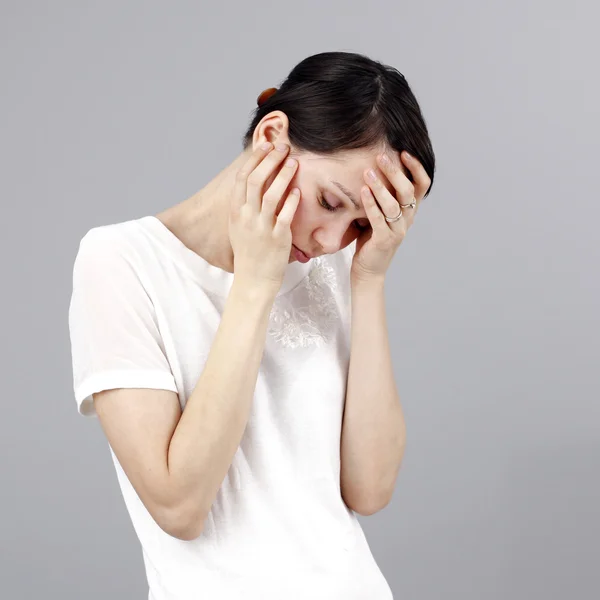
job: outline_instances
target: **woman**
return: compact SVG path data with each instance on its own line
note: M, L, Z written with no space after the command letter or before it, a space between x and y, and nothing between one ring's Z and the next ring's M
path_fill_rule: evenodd
M356 599L385 600L393 596L376 564L355 514L370 515L389 503L404 450L404 421L393 379L384 316L384 280L393 257L433 181L434 157L423 116L405 78L397 71L356 53L330 52L310 56L295 67L280 88L264 91L243 141L243 153L195 195L157 215L90 229L81 241L74 266L73 291L69 313L76 402L81 415L97 416L107 437L124 499L142 546L150 599ZM387 165L378 158L384 150L391 157ZM369 168L375 169L377 180L367 178Z

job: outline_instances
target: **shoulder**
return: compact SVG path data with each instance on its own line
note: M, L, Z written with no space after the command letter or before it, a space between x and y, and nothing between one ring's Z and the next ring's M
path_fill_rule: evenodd
M136 240L139 235L139 228L136 221L127 221L118 223L93 227L84 234L79 243L75 260L75 268L85 265L95 270L112 267L122 264L133 264L135 258L138 253L136 249Z
M136 221L126 221L119 223L97 226L90 229L84 234L79 243L79 249L84 248L90 251L97 250L110 251L114 254L126 252L131 247L131 243L136 234Z
M135 222L130 221L121 223L100 226L89 229L80 240L73 263L73 290L92 290L101 291L104 298L110 289L121 295L126 294L135 295L138 288L146 288L148 263L140 249L139 233L136 229Z

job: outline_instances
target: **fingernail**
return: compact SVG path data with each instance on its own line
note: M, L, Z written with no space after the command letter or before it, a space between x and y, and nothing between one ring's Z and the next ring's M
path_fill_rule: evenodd
M261 149L265 150L269 150L271 148L271 144L270 142L266 142L261 145Z

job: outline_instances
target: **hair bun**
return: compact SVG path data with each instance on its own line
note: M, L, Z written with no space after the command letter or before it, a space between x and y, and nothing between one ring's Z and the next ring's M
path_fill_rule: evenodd
M268 88L263 91L258 97L257 100L257 104L259 107L263 105L270 97L278 91L278 88L272 87L273 88Z

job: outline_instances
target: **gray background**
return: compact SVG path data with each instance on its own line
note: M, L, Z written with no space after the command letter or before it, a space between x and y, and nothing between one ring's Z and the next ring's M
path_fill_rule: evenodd
M73 395L67 317L73 262L79 241L89 228L156 213L196 192L241 151L240 140L260 91L279 84L293 66L308 55L327 50L357 51L397 67L407 78L424 112L438 160L435 185L393 262L385 290L395 372L407 420L408 444L393 500L383 512L360 518L372 550L397 599L558 599L599 597L600 504L599 261L597 176L599 120L597 4L592 2L439 0L435 2L266 2L210 4L199 2L2 2L0 11L1 124L3 373L0 594L4 598L143 599L148 596L140 548L129 520L99 422L78 416Z

